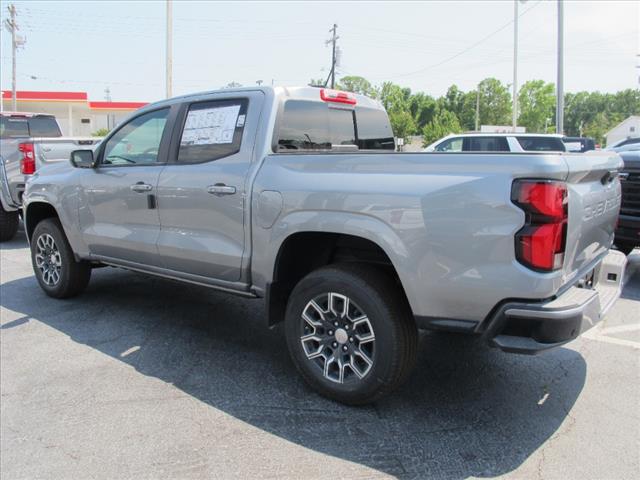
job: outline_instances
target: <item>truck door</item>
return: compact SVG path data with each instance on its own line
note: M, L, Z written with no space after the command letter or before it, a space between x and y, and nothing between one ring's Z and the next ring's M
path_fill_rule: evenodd
M117 130L98 150L97 167L82 171L80 195L79 221L84 241L92 254L148 265L158 265L159 259L156 243L159 231L159 221L156 198L156 189L160 172L165 167L170 139L171 108L165 107L136 116ZM173 112L177 112L179 106L173 106Z
M165 268L179 272L218 280L235 281L240 279L243 254L245 250L248 220L245 216L245 209L249 200L250 183L247 178L252 162L256 133L263 100L263 92L211 94L204 100L190 102L184 105L171 144L169 162L161 174L158 185L158 206L161 226L158 241L158 250Z

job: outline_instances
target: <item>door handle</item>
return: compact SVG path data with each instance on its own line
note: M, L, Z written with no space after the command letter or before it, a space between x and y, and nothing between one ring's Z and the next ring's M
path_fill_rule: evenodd
M236 186L228 186L224 184L220 183L207 187L207 192L218 196L227 195L231 195L236 193Z
M135 184L130 186L130 188L132 191L140 193L152 191L153 186L142 182L139 182Z

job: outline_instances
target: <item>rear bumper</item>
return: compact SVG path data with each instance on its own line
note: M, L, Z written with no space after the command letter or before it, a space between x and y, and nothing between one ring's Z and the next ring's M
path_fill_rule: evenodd
M507 352L529 354L536 354L562 345L574 339L600 321L619 297L622 289L626 258L622 253L611 250L594 271L593 288L581 288L573 286L554 299L543 303L527 303L513 302L503 305L490 321L484 334L491 345Z

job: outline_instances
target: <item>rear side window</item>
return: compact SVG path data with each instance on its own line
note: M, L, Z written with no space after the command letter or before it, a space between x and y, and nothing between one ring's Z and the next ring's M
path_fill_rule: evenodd
M354 110L331 108L325 103L318 102L290 100L285 102L282 118L280 125L278 143L278 151L282 152L304 150L331 150L333 146L356 145Z
M525 151L567 151L561 138L553 137L515 137L521 146Z
M30 134L31 137L61 137L62 135L56 120L52 117L40 116L42 117L32 117L28 119Z
M363 107L356 107L355 111L357 131L357 144L359 149L364 150L395 150L395 143L391 125L386 112L380 109L367 108Z
M466 137L464 140L464 144L463 151L480 152L492 152L509 151L509 147L507 139L504 137L488 137L481 136L477 137Z
M234 99L205 102L192 104L188 111L183 130L177 159L177 163L201 163L216 160L239 152L247 113L248 99Z
M5 139L27 137L29 137L29 128L27 118L14 118L1 116L0 119L0 138Z

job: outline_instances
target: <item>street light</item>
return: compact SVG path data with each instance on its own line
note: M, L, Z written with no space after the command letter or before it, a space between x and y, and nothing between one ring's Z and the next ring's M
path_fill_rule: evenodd
M518 114L517 116L518 108L518 93L517 70L518 48L518 4L519 2L524 4L527 0L514 0L514 55L513 74L513 78L512 121L513 132L516 132Z

